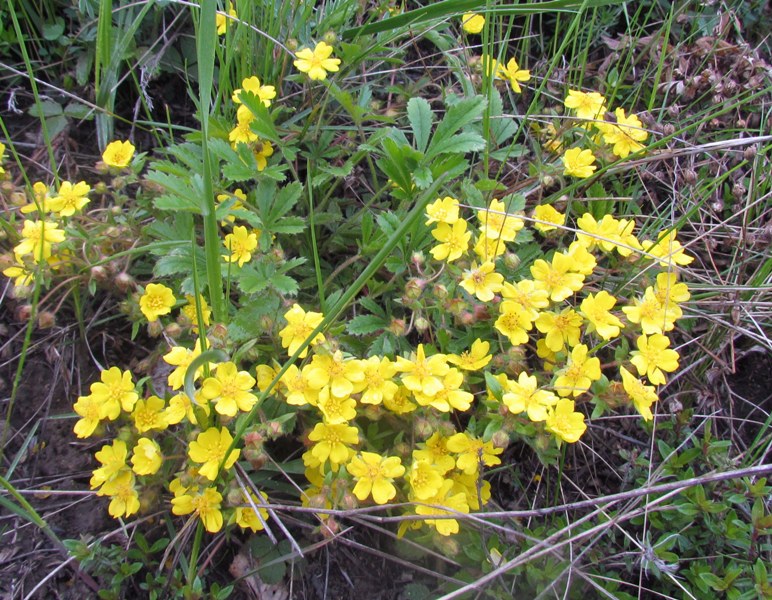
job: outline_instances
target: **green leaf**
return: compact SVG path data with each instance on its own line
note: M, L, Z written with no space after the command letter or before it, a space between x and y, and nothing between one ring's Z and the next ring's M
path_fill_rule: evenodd
M416 168L413 174L413 178L417 187L420 189L425 189L430 186L434 179L432 173L431 169L425 166Z
M487 371L485 373L485 378L486 384L492 395L500 402L502 398L503 393L503 389L498 379L493 375Z
M50 117L64 114L63 113L63 107L58 103L51 100L44 100L39 103L31 105L28 110L28 114L33 117Z
M428 101L420 97L412 97L407 104L407 113L414 137L414 145L417 150L421 152L425 151L430 137L434 116Z
M63 18L57 17L53 23L45 23L42 28L42 33L45 40L50 41L56 41L64 33L65 27L65 22Z
M384 318L373 315L359 315L349 320L346 327L348 332L353 335L360 336L372 334L383 330L390 324Z
M248 305L239 309L234 316L228 326L228 333L229 339L235 343L239 343L258 338L265 333L260 319L265 316L275 316L279 309L280 301L275 294L266 293L250 299Z
M464 154L470 152L479 151L485 148L485 141L480 134L470 131L457 134L438 144L432 144L432 148L427 153L427 160L443 154L457 153Z
M426 152L427 159L452 150L447 150L448 145L456 145L449 142L452 137L464 127L480 117L485 107L485 98L479 95L469 98L464 98L448 108L444 117L437 127ZM478 140L483 140L479 134L475 134ZM466 139L467 145L472 139Z

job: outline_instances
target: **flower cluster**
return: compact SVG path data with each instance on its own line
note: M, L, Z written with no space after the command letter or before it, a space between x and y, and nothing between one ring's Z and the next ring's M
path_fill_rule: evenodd
M570 89L564 101L565 107L572 111L576 118L580 120L580 128L583 132L593 127L597 133L593 138L594 144L607 146L613 155L619 158L627 158L630 154L642 151L648 135L639 118L634 114L626 115L624 108L618 108L612 113L608 113L606 100L599 92L584 92ZM595 152L587 148L573 147L566 150L561 159L563 163L565 175L580 178L590 177L597 169Z
M575 443L587 428L582 415L575 410L575 400L586 398L603 374L597 353L621 336L635 337L637 348L628 357L638 375L644 375L653 386L665 383L664 373L678 369L678 355L664 334L673 329L675 321L683 315L680 305L691 297L685 284L679 283L673 267L692 262L671 230L660 233L655 241L637 239L634 221L606 215L599 221L587 212L576 220L577 233L566 249L535 259L528 269L531 276L508 281L506 254L525 224L523 214L509 211L504 201L493 199L486 209L476 209L477 232L470 231L458 200L447 196L427 205L427 225L435 225L432 234L438 243L430 250L433 257L448 264L447 269L472 302L482 303L487 307L475 313L492 315L492 327L517 349L533 343L547 377L540 379L522 369L516 381L503 374L496 375L503 391L500 399L510 414L524 414L564 442ZM644 289L642 297L634 297L618 308L619 298L598 286L602 280L594 277L601 261L611 259L614 254L629 262L637 261L648 268L669 267L657 275L655 284ZM646 419L652 418L650 407L657 397L653 387L639 383L623 365L619 371L630 401ZM535 228L542 233L561 228L566 217L552 207L537 206L534 210ZM476 240L470 253L470 240Z

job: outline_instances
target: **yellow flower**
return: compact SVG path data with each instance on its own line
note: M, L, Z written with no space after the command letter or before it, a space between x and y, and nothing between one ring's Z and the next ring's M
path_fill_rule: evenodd
M481 506L487 504L491 496L491 485L489 481L483 480L477 475L458 472L454 472L449 475L449 479L454 482L450 494L464 493L469 509L475 510L479 510Z
M188 367L192 362L201 352L201 343L199 339L195 345L193 350L180 346L175 346L166 354L162 357L165 362L170 365L176 367L167 377L167 381L172 390L179 390L184 384L184 380ZM194 381L200 377L203 372L203 365L195 372Z
M135 385L132 379L132 373L128 370L123 372L117 367L111 367L110 369L101 371L100 376L101 381L92 383L90 389L92 397L103 404L103 417L114 421L118 416L121 410L130 413L133 409L138 399L138 395L135 390Z
M200 493L194 492L190 494L184 494L177 496L171 500L173 514L178 515L184 515L194 513L199 517L204 525L206 530L211 533L216 533L222 528L223 522L223 517L220 509L222 500L222 495L214 488L206 488Z
M229 140L234 148L240 143L248 144L258 140L258 135L251 130L251 124L255 117L248 108L242 105L237 109L237 122L235 127L229 133Z
M50 202L50 198L48 186L42 182L38 181L33 184L33 202L21 207L20 211L24 214L35 212L39 212L42 214L50 211L49 202Z
M530 71L521 69L520 68L515 58L510 59L504 68L500 63L497 74L499 77L508 81L512 87L514 92L518 94L522 92L520 82L526 82L530 80Z
M647 258L655 257L659 259L659 265L662 267L672 267L672 265L686 266L694 261L694 257L688 256L684 251L683 247L676 239L676 230L661 231L656 242L646 240L642 242L643 251L647 253Z
M48 259L52 253L52 244L64 241L65 237L65 232L57 227L56 223L48 221L36 221L24 220L21 234L22 236L22 241L14 247L13 251L19 261L22 256L31 255L35 262Z
M685 283L678 283L677 279L678 277L676 273L668 272L664 272L657 275L654 290L655 295L664 308L670 308L670 304L677 308L677 305L690 299L690 293Z
M558 376L554 383L554 387L560 397L571 395L575 397L589 390L592 382L601 378L600 360L596 357L588 358L588 347L583 344L579 344L572 349L567 366L558 372Z
M332 394L329 387L325 387L320 390L316 404L323 416L324 422L331 425L347 423L352 420L357 416L356 407L356 401L349 396L341 397Z
M91 395L79 397L73 406L74 411L81 417L74 425L74 432L78 438L86 438L92 435L102 419L104 419L104 405L102 401L96 399Z
M193 295L186 295L185 298L187 304L182 307L181 311L190 322L192 331L197 334L199 333L198 316L196 301ZM206 300L203 295L199 294L198 297L198 304L199 304L204 327L209 327L212 312Z
M549 306L549 293L538 285L532 280L526 279L520 281L513 285L508 282L504 282L501 292L503 298L520 304L527 313L532 321L537 318L540 310Z
M527 412L528 418L535 423L547 420L549 408L557 404L558 398L550 392L538 389L537 377L528 375L524 370L519 376L517 381L509 381L502 397L502 401L511 413L516 414Z
M396 365L386 357L373 356L360 362L364 377L362 384L364 387L361 394L360 401L363 404L377 405L388 400L393 399L398 389L398 385L392 380L396 376L397 370Z
M461 287L471 295L476 296L481 302L490 302L494 297L495 293L502 289L503 277L501 274L495 272L495 267L494 263L490 261L486 261L478 267L474 262L470 269L464 271L464 277L460 283Z
M138 494L134 487L135 479L133 473L128 470L122 470L114 478L104 483L97 493L100 496L110 496L111 500L108 510L109 514L115 518L126 516L127 517L137 512L140 508L140 504Z
M412 464L408 478L412 496L416 499L424 501L436 495L441 489L445 479L443 476L448 469L442 471L432 464L429 460L423 459L415 459Z
M452 489L455 483L451 480L445 479L439 491L433 496L425 500L426 505L420 505L416 507L416 513L420 515L431 516L447 516L456 513L469 513L469 508L466 498L466 493L460 492L452 495ZM459 529L459 525L457 520L452 518L443 518L441 519L424 519L425 524L434 526L439 534L445 536L458 533ZM443 507L450 510L445 510L436 507Z
M159 445L154 441L145 437L138 439L132 455L131 462L133 466L132 469L137 475L151 475L156 473L160 467L163 461L163 456Z
M472 232L467 231L467 222L462 219L458 219L452 225L442 222L438 224L436 228L432 230L431 234L440 244L430 249L430 251L435 260L451 262L461 257L467 251Z
M545 341L547 347L554 352L560 352L567 346L572 347L579 343L581 331L582 319L580 315L570 308L566 308L559 314L547 311L540 313L534 324L539 331L546 334Z
M165 417L165 404L164 400L156 396L152 395L145 400L139 399L131 415L136 429L140 434L153 429L162 430L168 428L168 423Z
M554 230L565 224L565 215L559 212L551 205L538 205L534 208L532 216L540 222L534 222L534 228L543 233Z
M173 425L179 423L185 418L193 425L198 425L198 420L195 414L194 406L187 394L182 392L172 397L169 402L169 406L164 410L164 418L169 425ZM210 413L210 405L201 397L200 390L195 391L195 398L200 408L207 417Z
M233 519L242 529L250 529L253 533L264 529L269 515L267 509L260 508L259 504L268 502L268 498L260 493L261 498L259 499L251 492L249 500L242 490L242 496L244 504L236 507ZM259 514L255 511L256 507Z
M478 338L473 343L469 351L464 351L459 355L451 354L447 355L447 361L452 364L464 370L476 371L482 369L491 361L492 357L489 353L490 345L489 341L483 341Z
M395 394L391 397L384 397L383 404L386 409L398 415L406 414L414 411L419 407L411 401L412 393L408 389L403 386L398 386Z
M266 168L268 158L273 155L274 151L272 144L268 141L264 140L256 141L253 147L253 153L255 158L258 171L261 172Z
M569 257L561 253L555 253L550 264L542 259L537 259L530 268L536 287L547 291L551 300L555 302L561 302L582 288L584 284L584 275L574 272L575 265Z
M247 195L239 187L232 193L218 194L216 198L219 209L221 204L227 201L232 200L229 211L243 210L244 206L243 202L247 200ZM229 223L234 223L236 218L233 214L229 214L219 223L224 227Z
M307 74L311 80L325 80L328 72L338 72L340 63L340 59L330 57L333 51L332 47L322 41L316 44L315 49L304 48L297 52L297 58L293 64L300 71Z
M5 172L4 168L2 166L2 161L4 160L5 156L6 147L4 144L0 143L0 174L4 174Z
M68 181L64 181L61 185L58 194L49 200L48 206L49 210L61 216L71 216L77 211L83 208L89 201L87 195L91 189L89 185L82 181L74 185Z
M478 257L484 261L494 260L495 258L504 254L507 250L506 243L502 240L488 238L483 232L477 236L473 250Z
M331 354L314 356L308 369L308 378L312 386L321 389L328 386L332 395L338 398L345 398L361 390L364 379L364 371L359 360L344 357L339 349Z
M653 420L653 415L651 411L651 407L658 399L656 391L654 387L643 384L639 379L635 377L623 367L619 367L623 382L623 388L633 402L635 407L646 421Z
M448 438L441 435L440 432L435 432L422 444L423 448L413 451L413 456L414 460L425 460L442 474L446 473L455 467L455 460L451 455L447 445Z
M638 349L631 352L631 362L636 368L640 376L645 374L651 384L658 385L666 383L666 378L663 372L673 372L677 370L679 365L679 355L677 351L669 348L670 340L662 334L656 333L648 337L644 334L637 338L636 344Z
M484 16L480 14L472 12L464 13L462 17L462 29L469 34L479 34L482 30L486 21Z
M171 289L162 284L156 284L152 283L147 285L145 291L139 300L140 310L150 323L157 320L159 316L169 314L176 302L176 300Z
M591 176L598 167L592 164L597 160L591 150L576 147L566 150L561 159L564 165L564 174L567 176L574 176L578 178L586 178Z
M578 232L576 237L578 242L585 246L587 250L591 250L597 246L601 247L604 251L609 252L615 248L618 239L619 223L611 214L604 215L599 223L590 212L586 212L577 221L577 227L580 231Z
M603 139L605 143L613 146L612 151L615 155L621 158L625 158L630 154L638 151L644 148L642 142L646 140L648 135L638 117L634 115L626 117L624 108L617 108L615 112L616 120L616 124L608 123L599 123L603 135Z
M426 206L426 214L428 219L425 223L427 226L433 223L446 223L450 225L459 220L459 201L449 196L443 198L439 198L434 202Z
M223 35L226 33L228 25L230 20L226 15L219 12L216 13L216 31L218 35ZM237 14L233 6L232 2L228 2L228 16L235 18L237 18Z
M346 466L346 470L354 477L357 483L352 491L361 502L371 495L376 504L384 504L396 496L396 489L393 483L394 478L404 476L405 470L399 457L383 457L376 453L368 452L363 452L358 456L354 457Z
M574 110L578 118L592 120L600 118L606 112L605 99L602 95L596 92L591 92L587 93L570 89L564 101L564 105L568 108Z
M572 271L583 275L586 277L592 274L597 265L597 261L593 254L590 253L587 248L578 241L574 241L564 253L573 263Z
M257 402L257 397L249 392L254 388L256 381L247 371L238 371L235 364L230 361L217 365L215 375L204 380L201 389L201 393L204 398L210 401L216 400L214 408L216 412L222 415L233 417L240 410L247 413Z
M621 308L631 323L639 324L643 333L649 335L657 333L661 334L674 328L676 319L680 317L682 313L681 309L676 305L663 306L656 295L652 286L645 289L643 299L633 299L633 306L628 306Z
M434 396L426 396L418 391L414 392L415 398L419 405L424 406L430 406L442 412L448 412L453 409L461 411L465 411L469 409L474 397L471 393L460 389L460 387L463 383L463 374L455 368L451 368L441 381L443 386Z
M573 400L560 399L554 407L550 410L545 423L545 429L560 439L568 443L574 443L580 439L587 427L584 421L584 415L580 412L574 412L574 408L575 404Z
M248 233L246 227L242 226L236 226L232 233L225 235L224 244L231 254L229 255L223 255L223 259L231 263L238 262L239 267L252 258L252 253L257 247L258 242L256 233Z
M344 424L332 424L318 423L308 435L309 441L316 442L310 453L323 465L328 459L335 467L348 461L350 454L349 446L359 443L358 428Z
M280 382L285 388L283 391L286 397L286 402L291 405L298 406L303 406L309 404L316 405L319 394L319 388L312 385L308 377L308 366L299 369L294 363L285 372L281 377Z
M241 103L240 95L242 91L248 92L254 94L262 103L266 107L270 107L272 101L276 96L275 86L263 85L262 86L257 76L253 76L242 80L242 87L233 91L232 98L233 102L237 104Z
M444 354L436 354L427 358L425 354L423 344L419 344L413 357L409 360L402 357L396 357L396 369L403 373L401 379L404 386L411 391L420 393L428 397L433 397L444 387L442 379L450 369Z
M117 474L126 469L127 448L126 444L123 440L117 439L110 445L104 445L100 450L95 453L95 458L103 465L93 471L90 481L90 489L96 489L107 481L114 479Z
M527 343L528 339L527 331L531 330L533 326L533 319L532 314L519 303L512 300L504 300L499 306L500 315L494 324L494 328L507 337L512 345L516 346Z
M317 326L323 321L324 317L321 313L311 312L304 311L298 304L294 304L292 308L287 311L284 316L288 323L279 333L283 347L287 349L289 355L292 356L306 340ZM310 342L310 346L325 342L324 334L319 333ZM307 357L308 346L299 355L300 359Z
M129 141L124 141L116 140L107 145L102 155L103 162L110 167L119 168L121 169L126 167L130 164L135 151L135 146Z
M605 340L609 340L618 336L623 325L619 318L614 315L610 312L616 304L616 298L604 290L595 295L591 294L581 302L580 313L587 319L590 324L588 331L596 331L601 338Z
M450 451L459 455L456 460L456 467L460 470L467 474L474 474L478 473L481 465L490 466L501 464L501 459L497 456L503 452L503 448L495 448L491 441L483 442L481 439L464 432L452 435L447 440L447 447Z
M500 64L498 60L486 54L482 54L480 57L480 65L483 73L489 78L494 78L498 76L498 72L500 68Z
M509 242L514 241L517 233L524 227L524 223L523 219L512 214L508 214L504 203L494 198L487 209L482 209L477 211L477 216L481 229L487 238Z
M213 426L199 434L196 439L189 444L188 455L194 463L203 463L199 470L200 475L214 481L218 474L221 464L223 469L229 469L236 461L240 455L241 449L234 449L229 452L226 459L226 453L234 440L227 428L218 429Z

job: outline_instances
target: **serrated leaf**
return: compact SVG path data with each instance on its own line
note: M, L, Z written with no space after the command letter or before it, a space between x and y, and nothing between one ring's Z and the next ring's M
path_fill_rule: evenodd
M414 145L417 150L421 152L425 151L430 137L434 116L428 101L420 97L413 97L408 101L407 108L408 119L414 135Z
M297 281L289 276L281 274L274 274L269 281L271 286L280 293L286 295L296 295L299 288Z
M363 297L358 300L362 307L363 307L370 312L379 316L384 319L386 319L386 314L382 307L377 303L371 299L367 297Z
M376 221L381 229L387 237L391 236L399 228L401 221L397 215L391 212L383 212L376 217Z
M423 166L416 169L413 173L413 178L417 187L422 190L428 188L434 180L431 169L427 167Z
M346 327L348 332L353 335L360 336L372 334L382 330L388 326L388 322L381 317L373 315L359 315L349 320Z
M260 323L261 317L266 316L274 316L279 308L280 302L279 298L272 294L265 294L254 298L250 299L248 305L239 309L234 316L228 326L229 339L237 343L257 338L264 333L263 329Z
M485 98L479 95L469 98L465 98L461 100L454 105L449 107L444 117L437 126L426 153L428 157L437 155L437 150L443 148L445 144L448 140L465 126L471 123L481 115L485 106Z

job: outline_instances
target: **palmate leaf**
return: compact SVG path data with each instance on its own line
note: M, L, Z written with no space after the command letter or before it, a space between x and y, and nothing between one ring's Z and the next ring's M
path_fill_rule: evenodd
M250 299L247 305L238 309L228 326L228 338L235 343L239 343L256 338L265 333L260 321L261 317L268 316L274 317L279 309L280 299L276 294L266 292Z
M429 159L443 153L459 151L458 150L448 149L462 144L450 140L464 127L473 122L482 115L486 101L483 96L478 95L470 98L464 98L449 107L444 117L437 126L426 153L426 158ZM467 137L462 139L468 144L475 140L484 144L482 137L478 134L471 134L477 137Z

